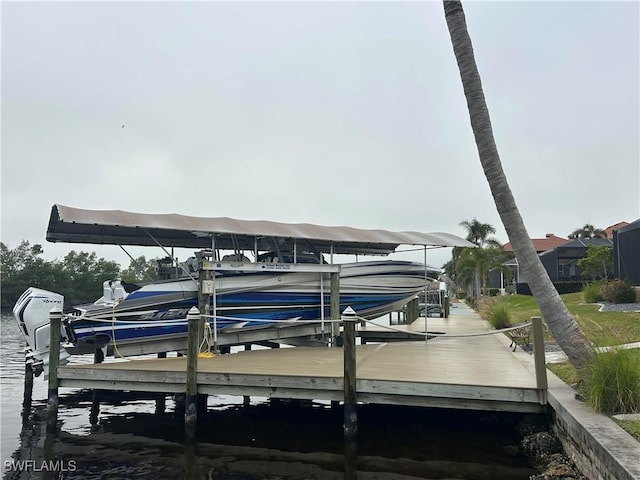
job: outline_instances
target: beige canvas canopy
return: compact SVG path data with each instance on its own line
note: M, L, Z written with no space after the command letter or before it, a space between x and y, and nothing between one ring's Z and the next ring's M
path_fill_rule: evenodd
M224 217L197 217L175 214L159 214L137 213L115 210L86 210L56 204L52 207L46 239L51 242L151 246L159 244L166 247L211 248L213 238L216 248L231 250L268 250L273 239L294 240L300 246L306 245L315 250L322 253L385 255L394 252L399 245L423 246L427 248L444 247L474 247L475 245L457 236L446 233L395 232L383 230L361 229L342 226L327 226L281 223L261 220L257 221L241 220Z

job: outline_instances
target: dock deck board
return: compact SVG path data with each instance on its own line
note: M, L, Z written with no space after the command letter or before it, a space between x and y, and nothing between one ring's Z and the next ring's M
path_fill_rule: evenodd
M356 346L357 388L359 400L372 402L495 410L536 411L542 408L541 393L537 390L532 357L523 352L511 352L504 334L431 339L427 341L397 342L360 345ZM198 390L203 393L341 400L343 395L343 348L297 347L247 351L198 359ZM163 359L148 359L113 362L96 365L70 365L59 368L60 386L128 390L183 392L186 378L186 360L183 356ZM428 330L456 335L488 332L488 326L470 308L462 307L452 309L449 319L426 318ZM409 325L392 327L400 331L424 332L424 318ZM369 324L362 331L384 328Z

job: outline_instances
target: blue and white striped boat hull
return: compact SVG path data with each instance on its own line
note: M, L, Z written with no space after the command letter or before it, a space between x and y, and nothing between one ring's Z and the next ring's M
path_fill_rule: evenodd
M75 307L65 318L64 325L66 336L78 353L89 352L108 344L122 346L145 342L184 338L187 334L187 314L191 308L198 305L198 284L189 277L176 280L166 280L134 287L120 299L103 297L95 303ZM207 320L211 328L219 330L271 326L279 322L316 322L330 318L330 283L327 278L321 281L319 273L295 272L260 272L219 275L215 280L216 317L209 316ZM425 265L413 262L389 260L341 264L340 283L340 312L349 306L362 318L373 319L400 308L424 290L426 282ZM436 270L430 268L431 275Z

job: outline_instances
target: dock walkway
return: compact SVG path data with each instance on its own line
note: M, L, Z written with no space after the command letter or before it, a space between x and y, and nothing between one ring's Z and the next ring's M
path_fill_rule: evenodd
M474 311L463 305L452 308L450 318L426 318L428 332L442 332L454 335L480 333L485 335L432 339L428 341L399 342L358 345L356 349L357 381L356 385L358 401L387 404L511 411L539 411L546 402L546 392L537 390L533 358L524 352L512 352L507 338L502 334L488 335L489 327ZM198 359L198 393L341 401L344 397L343 380L344 368L342 348L297 347L247 351ZM59 367L58 376L61 387L176 393L185 392L186 360L183 356L160 359L133 360L90 365L70 365ZM424 333L424 317L410 325L394 327ZM362 331L383 328L368 324Z

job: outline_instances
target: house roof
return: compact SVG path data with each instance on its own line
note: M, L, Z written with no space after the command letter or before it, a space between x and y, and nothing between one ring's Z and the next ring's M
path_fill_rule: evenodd
M606 227L604 230L607 239L608 238L613 238L613 232L622 228L630 224L624 220L613 225Z
M538 253L546 251L551 250L559 246L568 242L569 240L565 238L558 237L552 233L547 233L545 238L531 239L534 248ZM512 252L513 248L510 242L502 246L503 251Z
M640 219L639 219L632 222L622 226L618 228L618 233L622 233L626 232L640 228Z
M588 239L573 239L557 247L552 251L541 254L541 257L547 255L556 254L559 262L579 259L585 257L587 251L590 246L602 246L613 247L613 243L610 239L596 238L592 238Z
M564 264L585 257L587 251L590 246L600 246L602 245L612 247L613 243L611 239L595 238L589 239L574 239L565 241L564 243L546 251L542 252L538 252L540 257L555 256L559 264ZM503 265L515 266L519 264L515 257L503 263Z
M439 232L429 233L360 229L342 226L323 226L308 224L292 224L267 221L254 221L240 220L224 217L196 217L174 214L152 214L128 212L117 210L86 210L60 205L52 205L46 239L52 242L150 246L159 244L169 247L210 248L214 237L216 248L224 249L253 249L256 245L261 251L272 247L271 239L276 238L300 240L320 252L381 255L392 253L400 245L418 245L426 247L476 247L472 243L452 234Z

